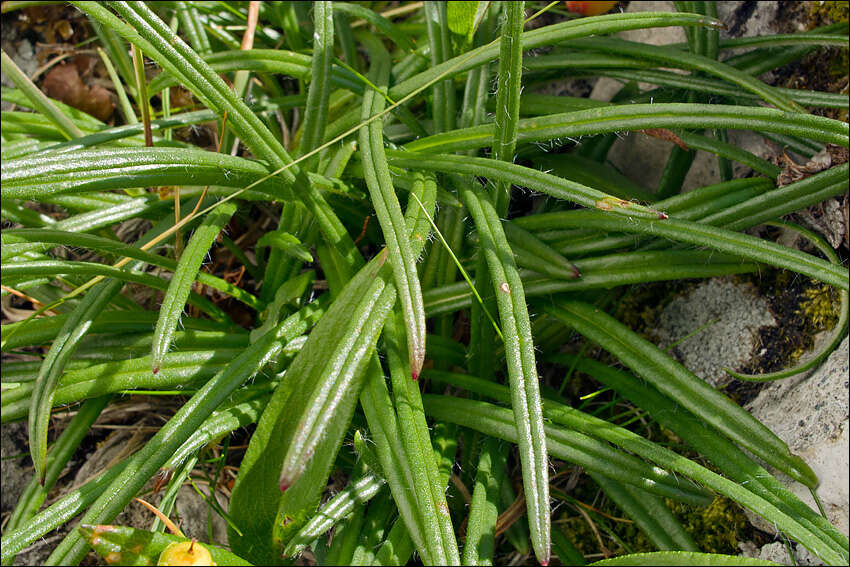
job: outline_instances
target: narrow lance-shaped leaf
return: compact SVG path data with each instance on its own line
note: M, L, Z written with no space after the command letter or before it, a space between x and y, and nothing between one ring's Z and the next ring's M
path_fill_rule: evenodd
M200 226L196 229L183 252L162 302L152 344L152 370L155 375L159 371L163 358L170 348L174 334L184 309L185 304L203 261L216 237L237 210L236 203L226 202L218 207L204 219Z
M334 32L333 3L329 1L317 1L312 3L314 23L313 50L310 78L310 82L300 145L301 155L305 154L320 146L323 140L327 118L328 102L331 88L330 77L330 71L333 58ZM318 159L318 154L306 159L302 166L308 170L314 170Z
M299 553L313 541L347 516L357 504L363 504L367 502L378 493L385 483L384 479L371 472L352 482L344 489L336 494L333 498L323 505L313 518L289 542L284 550L284 556L293 556Z
M649 380L661 391L695 413L729 438L790 476L808 486L817 486L817 477L803 459L790 453L786 444L755 418L647 341L639 337L611 316L587 304L574 301L560 301L557 307L547 307L547 312L568 324L616 356L637 373Z
M380 121L373 121L360 129L360 146L364 168L364 175L387 245L387 251L404 317L408 338L408 348L412 379L417 380L424 361L426 340L425 315L420 284L416 268L416 257L411 248L403 215L395 192L384 152L382 125ZM374 41L369 45L373 58L372 68L369 74L371 80L383 88L389 79L390 64L388 55L380 42ZM382 95L370 90L364 93L361 119L366 120L384 109L385 101Z
M716 128L747 129L801 137L848 147L848 125L837 120L813 115L783 112L772 108L676 103L654 103L605 106L518 120L517 143L539 142L563 138L653 128ZM492 142L495 130L494 124L485 124L432 135L409 142L404 147L410 151L436 153L475 149L489 146Z
M462 199L472 215L487 262L496 296L505 345L505 353L511 389L511 398L523 475L529 524L535 553L541 563L548 563L550 551L550 519L548 477L548 460L531 327L523 287L498 215L489 199L478 191L466 187L461 190Z
M207 417L241 384L262 370L279 355L286 343L305 332L324 312L324 303L320 298L288 318L259 341L251 345L196 392L140 451L135 459L116 477L84 515L82 522L93 524L109 523L120 512L155 473L204 422ZM47 561L55 564L68 564L80 561L87 551L86 545L77 533L72 533L58 545Z
M409 368L402 354L406 351L403 343L404 333L400 318L391 315L384 326L384 339L387 352L387 360L393 384L393 391L400 435L413 477L413 486L424 524L426 543L431 550L432 560L439 564L448 565L461 564L445 494L433 455L434 450L423 410L418 384L408 379Z
M577 464L589 470L597 471L611 478L637 486L658 495L697 505L707 505L713 500L710 493L690 482L682 482L680 478L665 470L650 464L628 453L612 447L608 443L561 426L547 423L545 429L548 450L552 456ZM509 409L484 402L444 395L427 394L422 397L426 413L432 418L470 428L490 436L517 443L517 433L514 416Z
M108 280L97 285L88 292L69 316L50 348L41 366L30 401L29 420L29 438L34 468L41 483L45 483L47 450L47 439L54 396L59 380L79 341L89 331L94 319L110 302L123 286L123 282L119 280Z
M341 400L349 393L351 385L365 370L365 353L377 340L378 333L395 299L395 291L379 279L366 276L347 290L356 300L350 309L331 310L330 314L311 334L307 344L288 370L300 379L299 387L287 404L292 410L283 419L290 427L282 433L289 438L280 476L280 488L285 491L297 480L306 467L324 433L330 418L334 415ZM323 357L318 363L307 362L308 358Z
M488 565L493 563L500 487L506 476L506 459L502 458L505 453L500 450L500 440L488 437L480 453L467 526L467 538L464 546L463 565Z
M513 162L517 139L517 127L519 116L522 70L522 43L521 38L524 21L524 1L505 4L505 19L502 29L499 64L496 115L492 145L493 160ZM493 194L495 208L500 215L506 216L510 200L510 183L498 180Z
M430 557L430 548L425 545L426 537L418 502L413 490L413 476L403 447L397 419L378 357L374 355L367 371L366 383L361 393L360 402L367 420L380 464L389 485L400 516L399 520L426 564L436 564Z
M684 551L657 551L659 552L633 553L595 562L589 565L597 567L644 566L695 566L734 567L774 567L780 564L771 561L755 558L718 554Z
M376 261L367 265L349 285L345 298L338 298L328 313L311 333L302 349L287 369L287 376L297 380L284 380L267 405L244 459L231 501L230 513L241 533L231 530L229 537L233 549L253 562L266 563L278 560L284 544L294 537L318 506L336 455L353 413L365 369L364 358L370 355L385 317L394 302L395 291L385 278L388 274L376 274Z
M150 265L159 266L172 271L176 270L178 264L175 260L134 247L115 240L95 235L52 229L16 229L3 231L2 238L4 252L9 244L16 243L47 243L81 247L119 256L124 256L143 261ZM218 277L199 271L196 280L203 284L228 294L256 310L260 307L259 300L249 293ZM9 260L4 256L1 261Z

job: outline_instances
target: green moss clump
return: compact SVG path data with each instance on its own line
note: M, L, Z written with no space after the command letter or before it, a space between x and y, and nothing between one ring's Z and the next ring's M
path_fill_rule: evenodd
M709 506L702 508L692 506L671 500L666 500L668 505L703 552L735 555L739 553L738 542L751 539L751 534L745 532L754 531L742 509L728 498L717 496Z
M814 285L804 290L805 299L801 302L800 307L797 312L805 316L810 322L816 330L823 330L832 329L837 323L839 317L837 306L837 294L835 289L831 285L824 284L822 285Z
M850 5L845 1L837 1L832 0L821 2L807 2L806 5L809 18L809 29L829 24L848 21L848 14L850 14Z

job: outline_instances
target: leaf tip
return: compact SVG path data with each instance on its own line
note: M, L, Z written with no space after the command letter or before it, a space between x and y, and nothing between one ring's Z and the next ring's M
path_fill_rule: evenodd
M418 382L419 374L418 372L414 371L411 372L412 379L414 382Z
M280 488L281 492L285 492L291 485L289 481L281 479L280 484Z
M160 368L159 366L154 366L152 370L153 374L155 375L159 372Z

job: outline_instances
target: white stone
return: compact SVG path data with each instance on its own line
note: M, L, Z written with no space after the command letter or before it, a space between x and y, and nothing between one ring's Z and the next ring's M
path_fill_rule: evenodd
M848 505L850 494L848 487L848 470L850 466L850 434L848 426L848 409L850 402L848 391L850 364L848 360L848 337L810 377L804 375L775 382L767 387L746 407L751 413L787 443L792 452L803 457L821 480L817 492L829 520L838 530L847 535L849 530ZM779 473L775 473L778 479L813 509L817 509L808 489ZM773 532L772 526L756 521L757 527Z
M722 386L731 379L724 371L724 367L737 370L752 359L756 336L760 327L777 325L766 300L756 295L756 289L750 284L737 284L722 278L713 278L699 285L685 296L677 297L662 310L656 335L660 342L659 347L665 349L675 344L670 351L683 365L713 386Z

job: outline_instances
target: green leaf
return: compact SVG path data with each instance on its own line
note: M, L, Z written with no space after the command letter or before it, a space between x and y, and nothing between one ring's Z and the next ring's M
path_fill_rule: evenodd
M313 40L313 51L310 76L310 86L306 103L304 122L300 144L300 154L304 155L320 146L324 138L324 132L327 120L328 102L330 94L330 72L333 56L334 34L333 3L328 1L315 1L313 5L314 31ZM303 162L302 167L308 170L314 170L319 157L315 154Z
M158 373L163 359L171 346L174 334L185 307L186 301L205 257L215 239L236 211L237 207L235 203L227 202L218 207L206 217L199 227L195 230L180 259L176 270L169 284L161 305L152 343L152 369L154 374Z
M377 494L385 483L383 479L373 474L368 474L351 483L322 506L316 514L287 544L283 552L283 556L294 556L298 554L318 537L329 530L348 515L354 509L357 504L364 504Z
M434 450L425 417L418 383L409 379L409 367L403 355L406 351L400 318L391 315L384 326L384 339L393 387L393 393L399 431L413 479L413 485L425 531L426 543L435 562L447 565L461 564L445 494L445 487L440 478L434 458Z
M395 285L404 315L408 339L407 343L412 379L416 380L421 370L424 359L426 344L425 316L421 288L416 268L416 260L407 233L405 222L394 188L385 156L381 121L373 121L360 130L360 147L364 168L364 175L387 245L386 250L393 273ZM385 86L389 78L389 55L379 42L370 42L370 50L373 60L370 76L378 85ZM361 116L364 121L383 110L385 100L371 91L364 94Z
M89 543L96 552L110 564L131 565L150 565L158 561L160 555L167 546L174 543L194 541L179 536L156 532L152 532L130 527L110 525L89 525L83 524L78 529L83 538ZM202 546L209 552L213 562L217 565L237 566L252 565L240 557L220 547L195 541L194 545Z
M448 27L452 33L461 36L462 41L466 43L470 42L476 30L482 19L487 7L488 2L461 0L463 1L448 2L446 6Z
M248 347L193 395L140 451L137 458L119 474L90 507L82 519L83 523L101 524L111 522L154 474L197 429L212 412L239 386L262 370L277 357L287 342L304 333L325 310L318 300L288 318L260 341ZM74 533L65 538L53 552L48 561L55 563L69 563L81 560L86 551L86 547L78 534Z
M781 565L772 561L763 560L754 558L717 554L677 551L663 551L658 552L629 554L614 558L595 562L589 565L602 567L634 565L639 566L699 566L722 567L748 566L757 567L775 567Z
M313 262L313 257L309 250L303 246L301 241L295 236L287 232L276 230L264 234L258 241L256 245L258 248L263 246L272 247L304 262Z
M808 486L817 486L817 477L802 458L792 454L785 443L747 412L661 351L650 342L638 336L606 313L587 304L574 301L560 301L558 305L547 308L548 313L560 319L609 351L667 395L692 411L732 440L792 477Z
M705 491L690 483L683 483L674 475L622 451L613 448L607 443L559 425L545 424L546 444L551 455L605 475L611 478L637 486L660 496L667 497L698 505L706 505L712 500ZM428 394L423 396L423 402L426 413L436 419L453 423L514 443L519 441L512 410L484 402L441 395Z
M548 562L550 542L550 514L548 486L548 461L533 342L523 285L517 270L498 215L492 202L480 191L475 191L467 187L462 190L461 195L475 222L482 248L486 258L497 303L504 340L517 442L519 446L529 523L535 552L540 561Z

